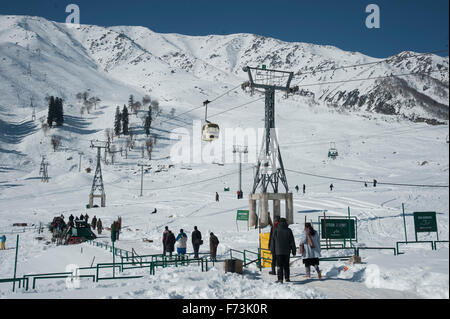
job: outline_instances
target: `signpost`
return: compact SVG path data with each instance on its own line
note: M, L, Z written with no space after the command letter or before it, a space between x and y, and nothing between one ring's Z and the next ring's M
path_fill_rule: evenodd
M329 217L325 216L319 216L319 231L321 235L321 239L325 240L327 247L329 242L331 246L333 241L344 241L344 248L348 239L351 245L352 240L357 242L357 221L356 217L352 216L333 216Z
M437 240L439 240L438 233L436 216L436 212L414 212L414 216L415 236L417 242L418 240L417 233L422 232L436 232L437 238Z
M247 221L247 230L249 226L248 224L249 216L249 210L237 210L236 221L237 229L239 232L238 228L238 224L237 221Z

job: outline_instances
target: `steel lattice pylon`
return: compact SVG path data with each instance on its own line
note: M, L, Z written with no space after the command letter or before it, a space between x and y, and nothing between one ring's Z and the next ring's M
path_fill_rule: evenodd
M264 65L262 68L247 67L242 70L248 73L250 85L251 89L259 88L265 90L265 135L257 165L252 191L254 195L259 185L261 186L262 192L266 193L270 184L274 193L278 193L278 188L280 181L283 185L287 193L289 189L282 159L275 130L275 94L276 90L281 90L287 92L291 92L290 84L293 77L293 72L266 69Z
M103 148L107 149L109 147L109 143L107 142L95 141L91 141L91 148L97 148L97 163L94 177L89 198L89 207L92 208L93 206L93 198L97 197L101 198L101 207L105 207L106 201L106 196L104 188L102 173L101 166L101 149Z

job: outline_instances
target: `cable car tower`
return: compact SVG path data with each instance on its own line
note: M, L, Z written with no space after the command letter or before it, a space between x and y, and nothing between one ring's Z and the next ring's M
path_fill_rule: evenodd
M101 198L101 207L105 207L106 203L106 195L104 191L104 188L101 167L101 149L104 148L106 149L109 148L109 142L103 142L98 140L96 141L91 141L91 148L97 148L97 164L95 173L92 186L91 191L89 195L89 208L93 208L94 204L93 204L95 196Z
M280 216L280 201L285 199L286 207L286 218L289 224L293 224L293 198L289 188L275 130L275 93L277 89L287 93L294 92L296 88L289 88L293 77L293 72L266 69L265 64L260 68L244 66L243 71L248 73L250 85L250 89L264 89L265 93L265 134L257 164L252 191L249 197L250 211L250 226L256 226L256 201L260 201L259 210L259 227L262 228L269 224L269 210L268 201L273 200L273 216ZM279 193L279 187L280 181L285 190L285 193ZM261 190L260 194L256 192L259 186ZM271 186L272 193L267 192Z

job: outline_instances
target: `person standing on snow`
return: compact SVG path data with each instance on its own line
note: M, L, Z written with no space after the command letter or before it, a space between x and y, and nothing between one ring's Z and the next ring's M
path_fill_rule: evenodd
M295 188L298 194L299 188L299 186L297 185L296 184Z
M101 219L99 218L97 222L97 229L99 236L102 232L103 228Z
M333 191L334 185L332 184L330 184L330 191Z
M283 283L283 277L285 278L286 282L290 282L290 267L289 263L290 259L290 252L294 257L296 254L296 249L294 237L292 231L289 227L286 218L281 218L275 230L272 237L272 245L275 245L275 250L277 257L277 270L278 278L277 283Z
M216 202L219 202L219 195L216 191Z
M177 245L177 253L182 256L186 254L187 240L188 239L186 234L184 233L183 229L180 229L180 233L178 235L176 239Z
M273 225L271 228L269 240L269 251L270 249L272 255L271 270L269 273L269 274L274 275L276 275L276 271L277 257L275 249L275 246L272 240L273 236L273 233L277 227L279 223L280 218L279 216L275 216Z
M321 279L322 277L321 272L319 268L319 259L321 256L320 240L319 235L312 227L311 223L305 223L305 228L300 240L300 244L299 251L303 258L303 262L305 266L306 270L306 278L310 278L311 265L313 266L318 274L318 278Z
M168 226L165 226L165 230L164 230L162 238L163 248L163 254L165 257L167 249L166 244L167 237L169 233L169 229Z
M84 218L86 222L87 224L88 222L89 217L87 213L86 213L84 217Z
M169 253L170 257L172 257L172 254L174 250L174 246L176 241L174 234L169 230L168 229L168 233L166 237L165 244L164 242L165 247L165 251Z
M95 230L97 223L97 219L95 215L91 222L91 227L94 231Z
M303 194L307 193L306 192L306 186L307 185L303 184Z
M216 261L217 249L219 242L218 238L211 231L210 236L210 257L211 261Z
M199 252L200 245L203 243L201 233L197 228L197 226L194 226L194 230L192 233L192 243L194 251L194 258L199 258L198 254Z

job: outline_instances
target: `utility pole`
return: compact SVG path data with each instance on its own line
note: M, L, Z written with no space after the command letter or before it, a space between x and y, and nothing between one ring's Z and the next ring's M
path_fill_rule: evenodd
M97 164L95 173L91 190L89 197L89 208L93 208L93 202L95 197L101 198L101 207L105 207L106 203L106 195L104 191L103 179L102 175L101 166L101 149L104 148L106 153L106 148L110 147L109 146L109 142L101 141L95 140L97 141L91 141L91 148L97 148Z
M238 191L239 191L238 199L239 199L243 198L242 185L242 154L247 154L248 152L248 148L247 146L235 145L233 147L233 153L239 153L239 187Z
M39 174L41 177L41 182L48 182L49 180L48 171L48 167L49 163L45 160L45 156L43 154L42 159L40 166L40 170Z
M140 197L144 196L143 195L143 181L144 167L150 167L152 166L148 164L144 164L138 163L137 165L141 167L141 182L140 193Z
M32 109L32 121L35 121L36 119L35 108L33 104L33 97L31 97L30 100L30 106Z
M264 227L269 224L269 200L273 201L273 212L274 218L280 215L280 200L285 200L286 204L286 217L289 224L293 224L293 196L289 189L275 129L275 93L277 90L291 93L297 91L298 87L291 88L290 86L294 73L292 72L268 69L263 64L262 68L245 66L242 70L248 74L251 89L264 89L265 93L265 134L257 164L252 191L249 198L250 209L249 210L250 226L255 226ZM259 217L259 222L257 222L256 215L256 203L258 200L260 204ZM279 193L279 186L280 181L285 189L285 193ZM273 193L268 193L268 187L271 186ZM260 187L261 192L256 195L257 187Z
M84 155L84 153L80 151L78 153L80 157L79 158L79 172L81 172L81 163L82 155Z

